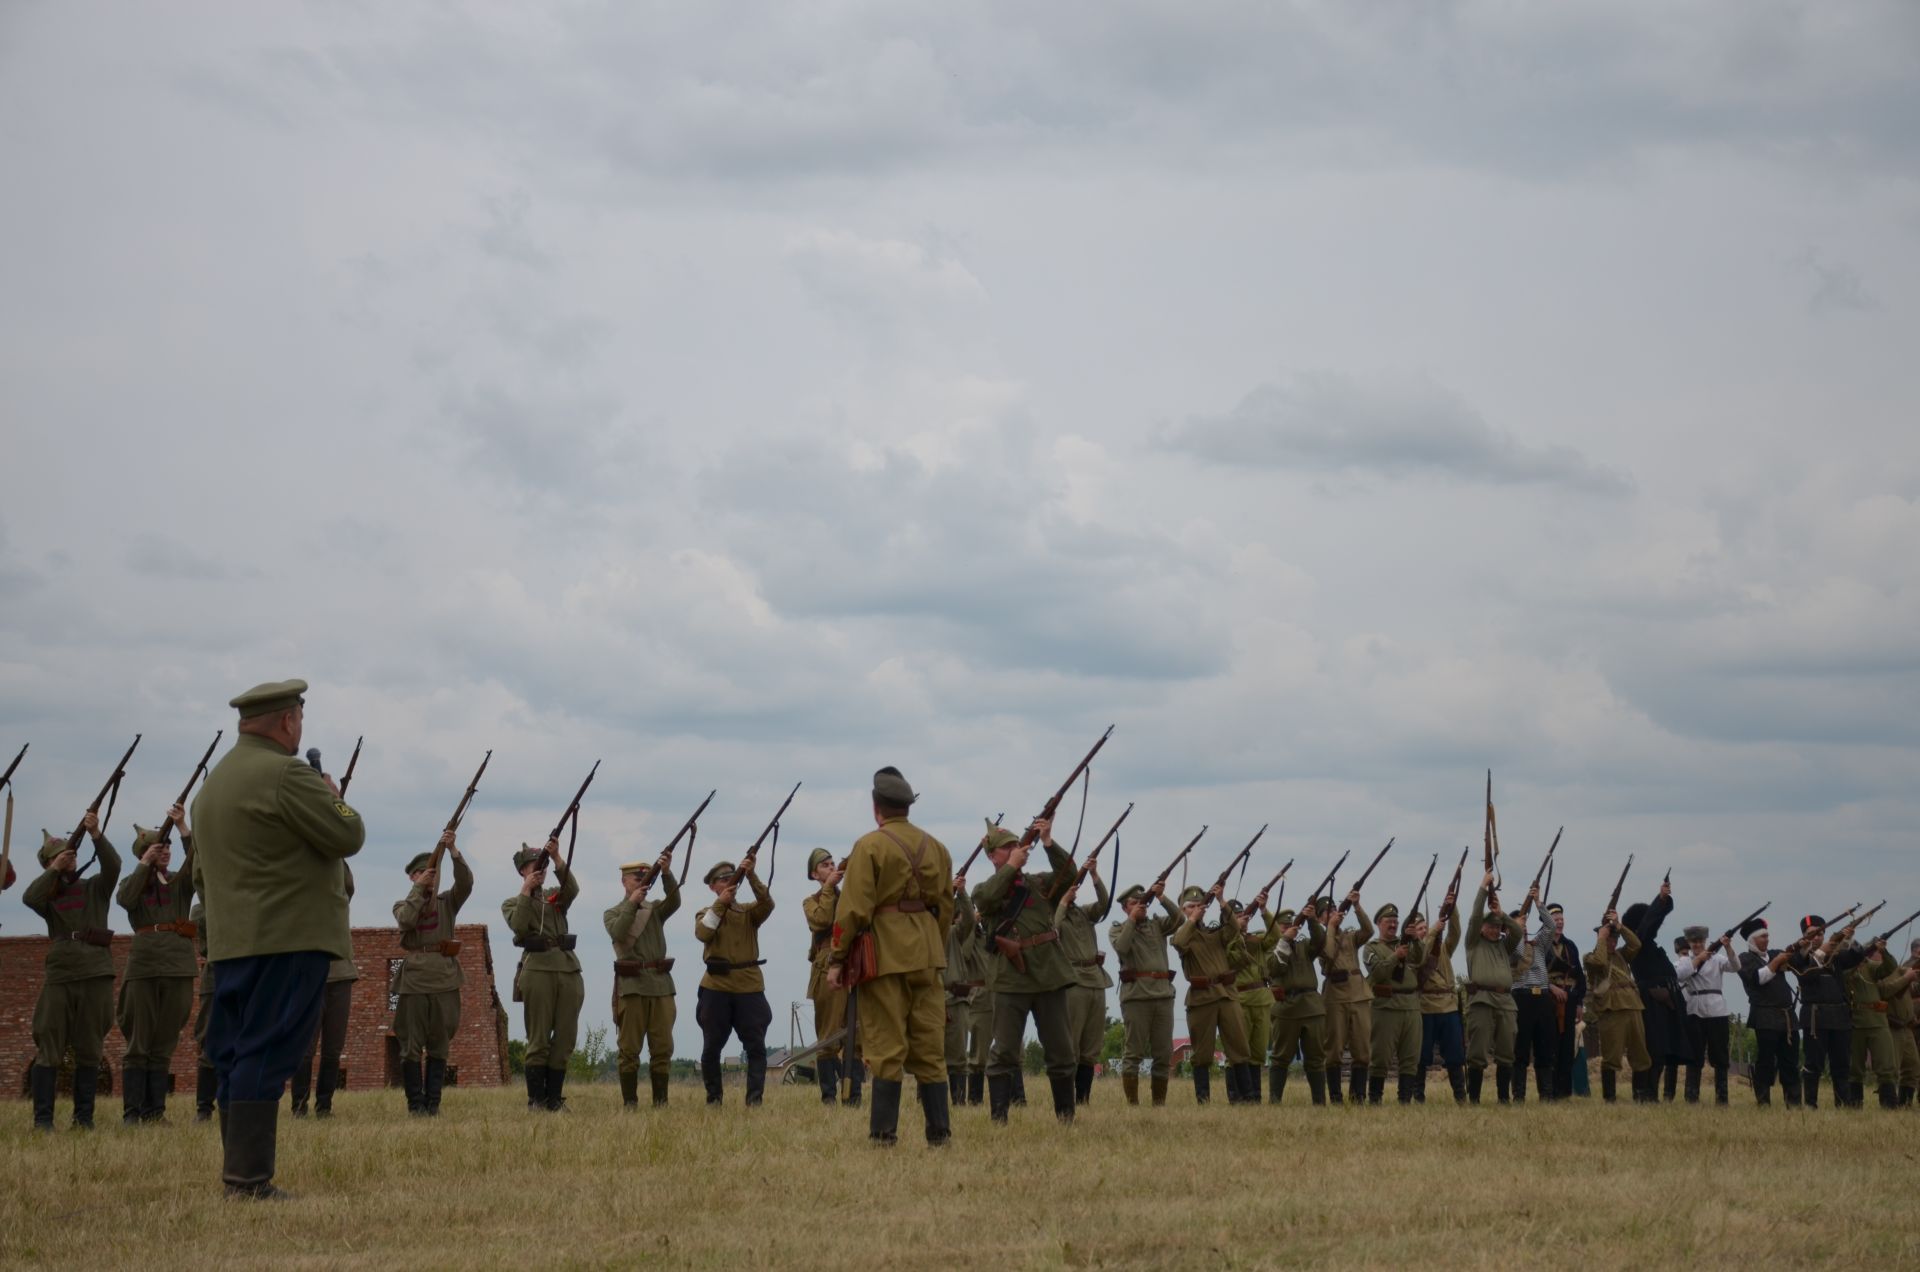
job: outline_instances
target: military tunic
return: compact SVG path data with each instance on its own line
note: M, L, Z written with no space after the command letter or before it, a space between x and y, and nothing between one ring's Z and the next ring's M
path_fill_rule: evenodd
M1275 1071L1283 1074L1290 1068L1296 1053L1301 1054L1305 1070L1310 1074L1322 1073L1329 1067L1337 1068L1337 1061L1330 1066L1326 1042L1327 1008L1315 972L1315 960L1325 948L1327 930L1316 920L1308 918L1301 922L1299 934L1289 943L1283 935L1274 952L1272 966L1275 1002L1272 1017L1269 1063Z
M1087 875L1095 890L1095 902L1083 905L1069 905L1063 898L1056 911L1056 924L1060 932L1060 943L1073 970L1074 982L1067 990L1068 1031L1076 1052L1077 1067L1084 1070L1098 1065L1106 1037L1106 991L1114 983L1104 967L1105 953L1098 950L1095 924L1105 920L1111 909L1111 895L1095 870Z
M806 997L814 1003L814 1027L816 1040L820 1040L818 1056L827 1060L838 1060L843 1054L842 1042L834 1037L845 1029L849 991L843 989L835 990L827 984L827 975L834 915L840 899L840 887L826 884L802 901L802 909L810 934L809 958L811 966Z
M988 955L978 918L965 891L955 890L955 918L949 930L946 962L946 1062L950 1072L959 1071L984 1078L991 1035L991 996L986 986Z
M1370 1083L1383 1084L1389 1069L1396 1068L1401 1084L1400 1101L1407 1102L1411 1097L1411 1084L1418 1069L1422 1022L1420 999L1420 971L1429 950L1428 942L1409 940L1398 934L1392 942L1378 936L1364 947L1363 955L1373 996L1372 1051L1368 1072ZM1404 961L1400 960L1395 950L1402 944L1409 950Z
M122 1069L157 1072L163 1085L179 1039L192 1013L197 965L194 939L198 932L190 917L195 904L189 863L167 879L138 859L119 887L117 897L134 931L119 994L117 1014L119 1028L127 1044Z
M739 1036L746 1063L746 1103L751 1106L762 1102L766 1064L765 1035L773 1017L765 995L757 932L774 910L774 900L756 873L749 873L746 880L755 897L750 907L717 902L696 915L696 937L705 947L705 971L697 990L696 1018L704 1033L701 1066L708 1104L720 1104L723 1094L721 1051L729 1037Z
M1644 1073L1653 1063L1646 1045L1642 1001L1630 966L1640 948L1641 942L1634 929L1623 926L1618 933L1620 945L1610 950L1600 942L1584 958L1590 1006L1596 1015L1601 1039L1603 1075L1615 1073L1624 1056L1634 1073Z
M625 898L604 913L603 920L615 953L614 1021L618 1030L618 1072L637 1076L641 1049L645 1046L659 1099L658 1083L670 1078L677 1007L672 973L673 961L666 954L665 922L681 908L681 889L670 870L661 876L662 899L637 905Z
M1051 871L1025 874L1006 864L975 889L973 903L990 935L990 972L994 1003L994 1035L987 1068L989 1079L1010 1078L1022 1063L1021 1039L1028 1016L1032 1016L1050 1079L1071 1081L1077 1057L1068 1026L1066 991L1075 981L1074 971L1060 945L1053 917L1058 902L1076 871L1070 856L1056 844L1044 845ZM1000 940L1014 941L1022 963L1016 964Z
M1253 963L1240 930L1230 915L1215 928L1186 917L1169 942L1180 956L1188 987L1185 1006L1191 1044L1191 1062L1196 1073L1210 1069L1215 1051L1215 1038L1228 1066L1250 1064L1252 1059L1235 988L1241 971Z
M45 956L45 972L32 1023L36 1065L58 1070L71 1046L76 1066L98 1068L103 1058L105 1037L113 1022L114 967L110 949L109 909L121 868L119 853L105 837L94 836L92 841L99 858L99 869L90 877L66 877L48 867L27 886L22 895L23 903L45 921L51 943Z
M569 909L580 893L577 878L562 864L553 865L560 877L559 887L542 889L531 895L516 894L502 903L503 918L522 952L516 972L514 990L523 1003L526 1037L525 1067L565 1072L577 1042L578 1019L585 996L580 966L569 927Z
M1251 965L1240 970L1236 982L1236 998L1241 1010L1248 1042L1249 1062L1259 1065L1268 1054L1272 1013L1276 1000L1271 983L1276 969L1273 956L1280 939L1280 930L1275 924L1272 914L1263 908L1258 915L1263 924L1263 933L1254 939L1249 930L1243 930L1243 941Z
M397 999L394 1026L405 1063L418 1064L425 1058L447 1061L451 1042L459 1027L463 974L458 959L460 944L456 937L458 911L471 896L475 877L463 857L453 857L453 887L434 896L419 884L412 885L407 895L392 907L403 950L409 951L399 966L396 983Z
M1444 915L1438 935L1431 931L1427 940L1427 956L1421 967L1420 979L1421 1043L1417 1066L1422 1075L1430 1068L1437 1052L1443 1065L1456 1080L1464 1060L1464 1028L1457 982L1452 961L1461 941L1460 914L1456 904Z
M1524 928L1509 914L1501 914L1502 935L1490 942L1483 935L1487 896L1484 887L1477 890L1470 923L1466 932L1468 1009L1466 1032L1466 1064L1469 1070L1484 1071L1490 1054L1496 1066L1512 1066L1515 1058L1515 1041L1518 1009L1512 993L1514 956L1524 938Z
M1337 927L1328 930L1318 956L1323 975L1323 993L1326 1009L1326 1051L1329 1089L1337 1094L1340 1088L1339 1076L1343 1055L1352 1057L1352 1092L1355 1098L1364 1097L1364 1073L1371 1061L1372 1013L1373 996L1360 961L1360 953L1376 932L1364 907L1356 904L1351 911L1357 927L1351 933Z
M1911 973L1884 953L1876 965L1865 948L1856 946L1835 958L1845 975L1852 1006L1852 1029L1850 1069L1854 1103L1858 1103L1865 1086L1867 1068L1870 1062L1884 1107L1894 1107L1899 1061L1890 1024L1891 998L1912 986Z
M1175 993L1167 946L1169 938L1184 925L1184 915L1164 894L1158 901L1166 913L1160 917L1147 916L1138 922L1126 917L1110 925L1109 939L1120 968L1119 994L1124 1033L1121 1069L1123 1077L1138 1074L1142 1059L1151 1058L1156 1090L1161 1092L1171 1073Z
M1920 1088L1920 1039L1916 1039L1915 985L1909 982L1892 993L1889 999L1888 1019L1892 1032L1898 1064L1902 1104L1910 1102L1915 1088ZM1911 959L1903 966L1920 970L1920 962Z

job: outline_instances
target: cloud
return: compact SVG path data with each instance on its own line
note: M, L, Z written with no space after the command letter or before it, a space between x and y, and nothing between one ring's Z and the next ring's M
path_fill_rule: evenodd
M1550 486L1595 495L1621 495L1633 489L1628 477L1593 463L1568 445L1530 447L1493 428L1459 396L1426 382L1365 383L1332 373L1312 373L1256 388L1225 416L1195 416L1159 435L1160 446L1214 463L1243 468L1367 475L1390 478L1424 476L1471 483Z
M246 567L238 567L205 551L195 549L165 534L150 532L139 536L126 549L126 566L133 570L166 579L188 582L221 582L242 580L256 576L256 571Z
M1880 308L1880 301L1868 288L1857 270L1843 262L1825 260L1816 250L1810 248L1795 261L1796 267L1805 277L1810 289L1806 301L1808 311L1818 316L1839 311L1872 312Z

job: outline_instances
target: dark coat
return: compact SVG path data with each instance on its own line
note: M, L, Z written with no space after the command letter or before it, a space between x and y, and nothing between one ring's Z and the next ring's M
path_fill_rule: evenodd
M1657 939L1660 928L1674 907L1670 898L1658 894L1650 904L1630 906L1621 921L1634 928L1642 946L1630 964L1642 996L1647 1050L1657 1068L1668 1061L1688 1062L1692 1052L1687 1040L1684 998L1673 963Z

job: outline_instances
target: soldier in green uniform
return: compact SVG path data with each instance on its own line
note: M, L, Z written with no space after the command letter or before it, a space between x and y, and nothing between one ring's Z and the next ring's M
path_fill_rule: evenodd
M1023 1061L1021 1038L1030 1015L1044 1053L1056 1117L1065 1122L1073 1120L1075 1050L1068 1026L1066 990L1075 980L1053 920L1059 900L1073 880L1073 860L1052 839L1050 821L1040 818L1031 827L1043 845L1051 871L1025 873L1030 848L1011 832L988 823L983 848L995 872L973 892L974 907L992 936L991 978L994 1001L994 1034L987 1067L990 1118L1004 1123L1014 1094L1014 1076Z
M458 960L461 944L455 937L458 911L471 895L474 877L457 846L457 833L449 828L440 835L440 850L453 861L453 886L446 892L436 893L438 879L433 852L418 853L405 868L412 887L392 909L406 954L398 971L394 1027L400 1047L402 1080L410 1115L438 1116L451 1042L459 1027L463 975Z
M303 727L304 680L260 685L230 701L240 714L238 739L207 776L191 808L195 827L194 880L210 918L209 953L215 987L206 1040L217 1074L224 1148L223 1179L229 1197L265 1199L285 1196L273 1184L280 1095L318 1021L329 962L352 955L343 863L365 843L365 825L331 779L297 758Z
M816 1063L817 1079L823 1104L837 1103L844 1055L855 1055L850 1076L849 1106L859 1107L863 1072L856 1039L850 1049L836 1036L844 1033L847 1022L848 992L828 986L828 956L835 911L839 902L842 871L827 848L815 848L809 855L809 875L821 887L801 903L810 934L810 971L807 996L814 1004L814 1028L818 1047Z
M1646 1043L1642 1001L1630 965L1642 943L1632 927L1622 927L1617 911L1608 910L1593 948L1582 960L1588 981L1588 1011L1595 1013L1602 1049L1602 1097L1608 1104L1616 1101L1618 1068L1624 1056L1636 1076L1653 1067Z
M894 1145L905 1073L915 1077L927 1144L938 1147L950 1141L950 1093L945 1064L945 950L955 911L952 899L953 863L945 845L908 820L908 810L918 797L899 770L891 765L874 773L870 800L876 828L853 843L830 939L828 984L833 990L844 988L845 964L854 941L871 932L874 976L858 987L861 1037L873 1074L869 1137L875 1144Z
M1914 1105L1916 1089L1920 1089L1920 1037L1916 1036L1915 986L1911 982L1892 996L1888 1015L1899 1062L1899 1102L1903 1108ZM1909 945L1909 957L1904 966L1909 970L1920 971L1920 939L1915 939Z
M1373 938L1375 930L1365 909L1359 905L1359 891L1356 887L1345 898L1356 924L1355 932L1342 931L1343 913L1327 897L1326 932L1319 958L1324 979L1323 994L1327 1011L1327 1085L1331 1103L1342 1103L1340 1072L1343 1054L1351 1056L1349 1100L1356 1105L1363 1104L1367 1091L1367 1072L1371 1056L1372 993L1360 961L1360 952Z
M1400 1104L1412 1103L1419 1080L1416 1070L1422 1026L1419 993L1419 972L1428 952L1426 944L1400 932L1398 907L1390 903L1376 911L1377 938L1365 945L1363 955L1370 989L1373 994L1372 1051L1368 1074L1368 1103L1382 1104L1388 1067L1398 1066L1397 1100Z
M1248 1085L1258 1082L1246 1036L1245 1021L1234 991L1241 971L1251 963L1239 926L1230 915L1215 927L1202 922L1212 899L1221 899L1225 885L1216 883L1210 891L1191 885L1179 896L1184 919L1169 941L1179 956L1189 986L1185 1006L1190 1039L1196 1103L1210 1101L1210 1079L1216 1036L1224 1058L1229 1103L1240 1103Z
M217 1077L206 1039L214 986L214 977L207 959L207 927L203 900L195 900L189 918L196 930L195 944L199 968L196 1010L193 1027L197 1056L196 1073L195 1122L207 1122L213 1118L217 1093Z
M1268 1054L1272 1012L1275 1002L1272 986L1274 951L1281 938L1273 917L1265 908L1266 894L1262 892L1249 907L1233 900L1229 908L1240 931L1250 965L1240 971L1235 989L1248 1040L1252 1079L1244 1083L1239 1098L1246 1102L1261 1103L1262 1095L1259 1066ZM1264 930L1256 941L1250 934L1251 920L1257 912L1262 921Z
M624 1109L637 1110L639 1057L643 1041L649 1053L649 1076L653 1106L663 1106L668 1102L677 1004L671 975L673 960L666 956L665 922L681 907L680 887L669 869L662 874L663 898L654 902L644 902L655 864L650 861L634 861L621 865L622 901L604 913L604 923L614 949L614 1014L618 1035L618 1069Z
M1166 898L1164 883L1158 882L1150 889L1136 883L1123 892L1119 899L1124 917L1110 926L1109 938L1120 967L1120 1001L1124 1035L1121 1068L1123 1091L1129 1104L1138 1104L1138 1074L1142 1059L1151 1059L1150 1089L1153 1106L1165 1105L1173 1065L1172 1050L1175 993L1166 942L1185 923L1181 911ZM1166 913L1158 917L1149 916L1149 904L1157 899Z
M134 931L119 994L117 1021L127 1045L122 1064L123 1124L163 1121L173 1054L193 1008L197 964L192 920L193 895L190 865L170 874L171 845L160 845L158 832L138 827L132 850L136 863L120 886L117 897ZM168 816L180 835L183 851L190 860L192 843L183 808L175 804Z
M946 1059L952 1104L982 1104L985 1086L985 1070L992 1029L991 998L986 985L988 954L976 912L972 906L964 875L951 881L956 915L949 930L946 958Z
M1427 952L1420 971L1421 1040L1414 1076L1414 1100L1424 1103L1427 1077L1436 1053L1442 1061L1456 1103L1464 1103L1467 1097L1464 1066L1464 1032L1459 993L1452 960L1462 937L1457 897L1449 891L1440 909L1443 932L1439 937L1432 934L1425 916L1415 913L1408 918L1408 935L1422 942Z
M1322 1106L1327 1102L1326 1008L1315 971L1315 961L1324 948L1326 933L1311 903L1297 915L1286 909L1275 916L1280 938L1271 959L1270 973L1275 1001L1272 1017L1269 1056L1271 1102L1280 1104L1294 1055L1300 1052L1313 1105Z
M524 1003L524 1022L527 1036L524 1062L529 1111L559 1112L564 1108L564 1088L568 1065L576 1044L579 1014L584 1000L584 987L575 947L577 939L569 930L569 910L580 891L577 881L560 857L557 838L550 837L538 851L525 843L512 860L523 881L518 893L502 904L503 916L522 955L515 975L515 996ZM548 861L561 880L557 889L544 888Z
M1889 1022L1891 997L1910 990L1920 972L1894 963L1883 942L1877 940L1867 947L1855 945L1837 954L1835 962L1845 976L1851 1002L1852 1024L1850 1077L1852 1107L1862 1106L1868 1062L1874 1071L1879 1103L1885 1109L1898 1107L1896 1080L1900 1065Z
M773 1015L765 995L757 932L774 911L774 899L754 870L746 876L755 898L751 907L738 906L734 863L720 861L703 877L717 899L696 916L696 938L706 947L705 970L697 992L696 1016L704 1034L701 1067L708 1105L720 1105L723 1094L721 1051L729 1037L738 1035L746 1058L746 1106L759 1106L763 1097L766 1063L765 1036Z
M340 1069L351 1012L352 989L359 976L357 965L351 957L334 959L329 965L321 1013L316 1029L310 1034L302 1057L292 1076L290 1093L292 1114L296 1117L307 1116L309 1091L314 1092L313 1111L317 1118L330 1118L333 1093L341 1086ZM350 866L342 861L343 888L350 903L356 886ZM317 1084L313 1078L315 1052L320 1056Z
M1068 1032L1077 1053L1074 1080L1076 1105L1088 1105L1106 1033L1106 991L1113 983L1104 967L1105 953L1097 949L1096 923L1104 920L1111 910L1111 895L1095 870L1088 872L1095 891L1095 901L1083 907L1077 904L1078 886L1069 887L1056 908L1055 921L1060 934L1060 943L1073 971L1074 982L1067 990Z
M1472 1104L1480 1104L1489 1052L1495 1064L1497 1097L1500 1104L1509 1103L1514 1055L1518 1008L1513 995L1513 961L1525 936L1522 924L1500 910L1497 901L1488 904L1494 874L1489 870L1477 890L1467 937L1468 1018L1466 1024L1467 1095ZM1528 892L1528 900L1538 904L1538 886Z
M113 966L108 912L122 864L114 846L100 833L97 815L88 811L82 824L98 856L100 869L90 880L79 875L76 848L44 831L39 857L43 871L23 892L22 902L45 921L51 942L45 957L45 974L31 1024L36 1053L30 1072L34 1128L52 1131L57 1074L70 1047L75 1057L72 1127L91 1130L105 1037L113 1022Z

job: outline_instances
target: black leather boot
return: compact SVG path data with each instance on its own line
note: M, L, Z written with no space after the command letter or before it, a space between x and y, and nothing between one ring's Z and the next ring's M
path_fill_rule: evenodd
M1667 1102L1675 1101L1678 1086L1679 1066L1677 1062L1668 1062L1662 1068L1661 1072L1663 1087L1663 1099Z
M1511 1067L1506 1065L1496 1065L1495 1073L1497 1102L1504 1105L1509 1102L1513 1073Z
M1727 1069L1722 1068L1714 1070L1715 1105L1728 1105L1730 1101L1730 1077Z
M1094 1077L1094 1069L1092 1065L1083 1064L1076 1066L1074 1076L1075 1104L1084 1105L1089 1104Z
M1014 1107L1026 1107L1027 1101L1023 1068L1016 1068L1011 1075L1011 1102Z
M1240 1084L1242 1095L1242 1103L1258 1105L1264 1101L1259 1066L1251 1062L1237 1067L1241 1070Z
M1803 1070L1801 1083L1802 1099L1806 1107L1810 1109L1818 1108L1819 1103L1818 1095L1820 1084L1820 1075L1818 1070Z
M195 1122L206 1122L212 1119L217 1088L217 1074L210 1065L196 1065Z
M525 1069L525 1076L529 1111L542 1112L546 1111L546 1086L548 1069L542 1066L530 1066Z
M650 1079L652 1103L655 1107L665 1106L668 1102L669 1094L670 1072L650 1071Z
M1280 1065L1272 1065L1268 1071L1269 1098L1272 1105L1281 1105L1288 1078L1288 1067Z
M1011 1101L1012 1087L1011 1075L987 1075L986 1083L988 1090L990 1118L993 1122L1004 1124L1008 1121L1008 1112Z
M1467 1072L1466 1078L1468 1099L1471 1104L1476 1106L1480 1104L1483 1090L1485 1073L1484 1068L1470 1068Z
M1310 1089L1311 1103L1315 1106L1325 1106L1328 1102L1327 1075L1323 1070L1313 1069L1306 1072L1305 1077ZM1282 1086L1285 1081L1285 1070L1282 1069ZM1279 1095L1276 1091L1274 1102L1279 1103ZM1338 1099L1337 1089L1333 1098Z
M227 1121L222 1178L228 1198L254 1200L286 1200L289 1195L273 1185L276 1152L278 1101L237 1101L231 1101L221 1114Z
M1343 1103L1342 1071L1336 1066L1330 1066L1325 1069L1322 1075L1328 1102L1337 1106Z
M314 1095L314 1117L326 1118L331 1116L333 1096L340 1083L339 1062L337 1058L323 1058L318 1065L318 1075Z
M75 1129L93 1130L95 1105L99 1073L98 1066L75 1066L73 1084L73 1113L71 1126Z
M149 1123L164 1123L170 1080L170 1070L150 1068L147 1072L147 1082L144 1120Z
M618 1074L621 1089L623 1110L630 1112L637 1111L639 1105L638 1096L638 1083L639 1075L637 1071L622 1071Z
M1413 1075L1403 1075L1403 1085L1411 1091L1414 1102L1424 1104L1429 1071L1423 1064Z
M1686 1066L1684 1089L1684 1099L1686 1103L1697 1104L1700 1100L1703 1074L1701 1066L1691 1065Z
M1150 1075L1150 1098L1152 1107L1162 1107L1166 1105L1168 1096L1169 1080L1165 1075L1159 1074Z
M1419 1074L1402 1074L1399 1080L1398 1102L1403 1105L1412 1103L1423 1082L1424 1070Z
M1899 1089L1898 1099L1900 1107L1910 1107L1914 1105L1916 1087L1903 1085Z
M967 1074L967 1092L966 1103L972 1106L977 1106L983 1103L983 1096L985 1084L985 1073L977 1071Z
M965 1105L966 1076L964 1071L956 1070L950 1070L948 1074L948 1083L949 1107Z
M1127 1104L1135 1106L1139 1105L1139 1081L1137 1073L1130 1072L1123 1073L1121 1079L1124 1098Z
M1456 1104L1462 1104L1466 1103L1465 1075L1464 1066L1455 1065L1446 1069L1451 1091Z
M147 1071L143 1069L123 1068L121 1074L123 1113L123 1125L137 1125L144 1120L146 1099Z
M1527 1066L1517 1065L1512 1068L1510 1089L1512 1102L1516 1104L1525 1104L1527 1085ZM1542 1082L1540 1086L1541 1097L1543 1101L1547 1098L1547 1094L1551 1089L1550 1083Z
M1242 1101L1243 1097L1240 1087L1240 1078L1238 1066L1225 1062L1222 1067L1222 1076L1228 1105L1236 1106Z
M439 1114L445 1078L446 1063L444 1059L429 1057L425 1061L423 1076L423 1102L426 1115L431 1117Z
M292 1115L297 1118L305 1118L309 1111L309 1100L312 1082L311 1061L310 1057L297 1067L289 1083Z
M897 1127L902 1086L902 1081L875 1078L872 1083L869 1124L869 1140L878 1146L891 1147L897 1142Z
M1196 1103L1203 1105L1210 1102L1210 1085L1211 1071L1210 1067L1200 1067L1196 1066L1193 1071L1193 1086Z
M918 1089L923 1115L926 1140L930 1147L943 1147L951 1140L949 1100L952 1093L951 1087L944 1088L936 1084L921 1084Z
M1373 1077L1369 1074L1366 1078L1367 1103L1372 1106L1377 1106L1383 1103L1386 1078L1384 1076L1378 1077Z
M1356 1106L1363 1104L1371 1096L1371 1085L1367 1067L1356 1063L1352 1067L1349 1082L1349 1101Z
M820 1057L817 1063L817 1072L821 1102L825 1105L834 1105L838 1103L838 1089L841 1075L838 1059L834 1057Z
M418 1060L404 1059L401 1062L401 1076L408 1114L412 1116L423 1116L425 1111L421 1068Z
M1617 1102L1617 1071L1611 1068L1603 1069L1601 1074L1602 1096L1605 1103L1612 1104Z
M1880 1106L1885 1109L1894 1109L1898 1107L1898 1099L1896 1087L1892 1083L1883 1083L1878 1084L1877 1090Z
M547 1071L546 1084L546 1107L549 1112L558 1112L567 1110L564 1095L564 1089L567 1073L566 1069L549 1067Z
M55 1095L57 1086L57 1070L35 1063L30 1068L30 1086L33 1110L33 1129L42 1132L52 1132L54 1128Z
M1074 1121L1076 1101L1074 1074L1053 1075L1048 1074L1056 1118L1065 1124Z
M836 1061L836 1073L838 1078L840 1065L852 1065L848 1075L848 1095L845 1103L848 1108L861 1108L863 1084L866 1079L866 1066L861 1059L844 1060ZM750 1103L758 1103L757 1095ZM764 1064L761 1081L764 1085ZM749 1084L751 1087L751 1070L749 1076Z

